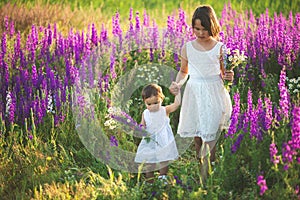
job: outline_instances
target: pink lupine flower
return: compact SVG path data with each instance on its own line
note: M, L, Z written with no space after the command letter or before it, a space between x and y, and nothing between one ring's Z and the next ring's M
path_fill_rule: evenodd
M260 186L260 194L261 196L266 192L264 191L268 190L268 188L266 184L266 179L265 181L264 176L261 175L257 177L257 185Z

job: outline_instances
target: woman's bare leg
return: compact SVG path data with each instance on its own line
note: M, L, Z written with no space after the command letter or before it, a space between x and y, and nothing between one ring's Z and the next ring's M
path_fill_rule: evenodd
M163 161L165 162L161 162L160 165L162 166L159 171L160 175L167 175L168 171L168 161Z
M201 182L203 185L205 181L206 181L209 170L209 159L210 161L210 162L215 159L215 145L217 141L215 140L216 141L204 142L201 148L200 154L201 160L201 168L200 172L201 176Z
M199 137L194 137L195 146L196 154L196 158L199 159L200 159L201 155L200 157L200 151L202 146L202 142L203 143L201 138Z
M145 172L146 180L148 183L153 183L154 179L154 172L155 164L148 164L146 165L147 169L147 170L146 174Z

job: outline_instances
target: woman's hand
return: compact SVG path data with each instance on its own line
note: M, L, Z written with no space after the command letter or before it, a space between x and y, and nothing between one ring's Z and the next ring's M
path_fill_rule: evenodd
M179 93L180 89L180 87L176 82L172 82L172 83L169 88L169 90L173 95L177 95Z
M225 70L224 80L231 81L231 83L234 79L234 72L231 70Z

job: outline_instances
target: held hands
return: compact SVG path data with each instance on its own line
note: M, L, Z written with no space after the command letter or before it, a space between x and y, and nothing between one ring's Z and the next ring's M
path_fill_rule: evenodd
M172 82L172 83L169 88L169 90L173 95L177 95L180 91L180 87L176 82Z
M234 79L234 72L231 70L225 70L224 80L226 80L232 82Z

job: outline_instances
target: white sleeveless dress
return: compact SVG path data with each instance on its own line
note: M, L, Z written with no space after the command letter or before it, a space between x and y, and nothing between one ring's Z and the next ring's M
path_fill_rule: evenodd
M135 159L135 163L158 163L158 162L174 160L178 158L178 152L175 140L170 124L170 119L166 114L166 110L164 106L160 106L160 109L156 112L150 112L148 109L144 110L144 118L146 125L146 130L149 134L150 140L147 140L144 136L142 139L138 147Z
M187 56L188 60L188 69L189 79L186 85L183 96L178 127L178 133L182 137L193 137L197 136L201 137L203 141L209 142L217 139L220 133L223 128L228 128L230 116L231 116L232 108L231 100L228 92L225 88L220 73L220 49L224 43L218 42L211 50L205 51L199 51L193 47L192 42L188 42L186 45Z

